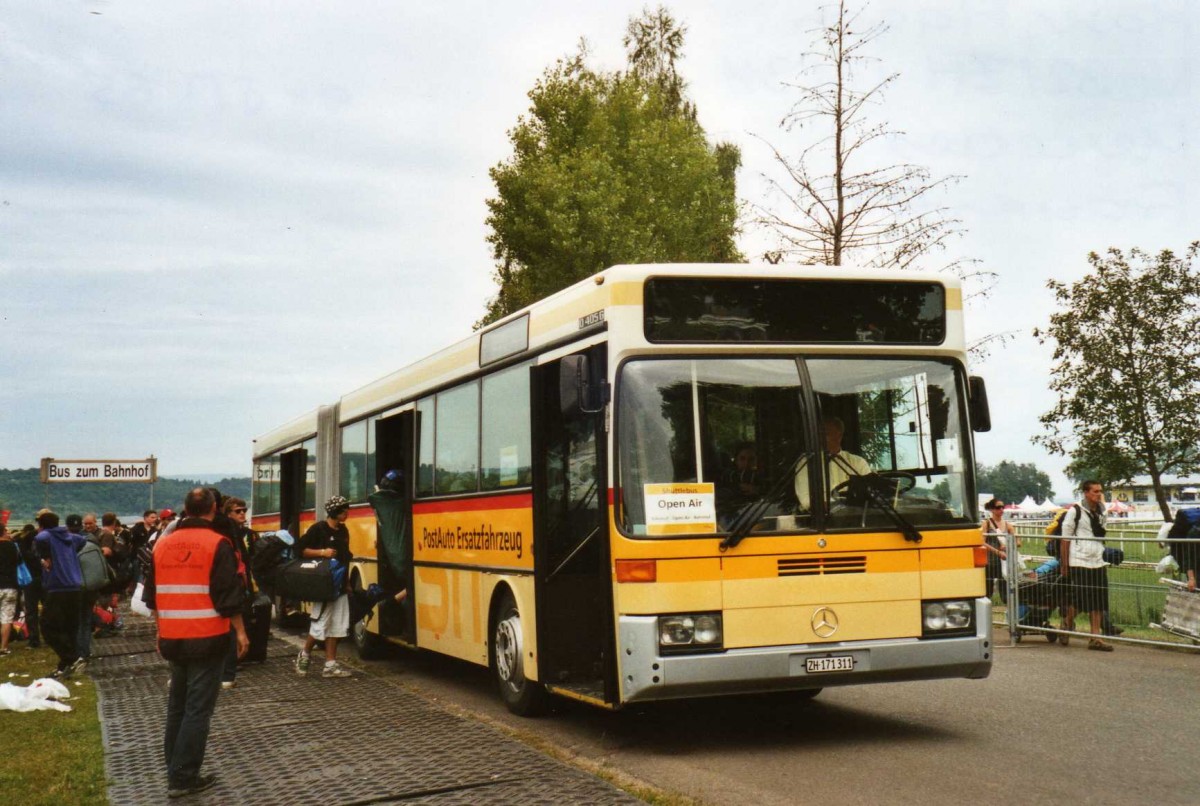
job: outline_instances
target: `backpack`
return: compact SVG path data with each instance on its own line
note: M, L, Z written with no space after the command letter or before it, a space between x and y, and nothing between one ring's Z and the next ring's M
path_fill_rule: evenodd
M1188 537L1190 532L1193 528L1200 527L1200 508L1178 509L1170 530L1167 535L1168 539L1180 539Z
M115 579L115 575L100 547L88 539L78 553L78 557L82 574L82 585L84 590L90 592L98 592L111 584Z
M1052 537L1046 541L1046 551L1049 557L1059 558L1059 540L1054 538L1061 536L1066 515L1073 510L1077 510L1077 523L1081 510L1078 504L1074 504L1070 508L1059 511L1045 528L1045 534Z
M277 570L293 558L293 548L294 540L285 532L271 532L261 535L255 543L250 561L250 567L254 578L260 586L272 586Z
M1190 568L1194 569L1200 567L1200 525L1192 527L1182 536L1184 540L1169 540L1167 544L1168 554L1174 558L1180 570L1185 573ZM1190 510L1188 511L1200 512L1200 510ZM1185 541L1198 541L1196 542L1183 542ZM1181 514L1186 510L1181 510Z

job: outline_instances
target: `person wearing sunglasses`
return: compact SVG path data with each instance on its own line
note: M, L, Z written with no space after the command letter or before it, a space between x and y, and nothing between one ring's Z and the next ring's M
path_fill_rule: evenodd
M230 522L227 526L227 530L232 533L234 547L239 560L239 566L245 590L245 608L243 614L244 626L251 645L241 660L247 660L256 652L258 631L255 627L253 616L253 604L255 597L255 590L251 575L249 559L258 535L246 525L248 509L245 500L235 497L223 498L220 509ZM230 649L227 654L222 674L221 688L228 690L236 686L237 665L239 660L237 649L236 636L231 633Z
M1007 554L1007 535L1015 535L1015 528L1004 518L1005 503L997 498L992 498L984 506L988 514L982 525L981 531L987 552L986 581L986 591L989 598L993 595L995 580L1000 580L1000 595L1003 602L1007 603L1007 584L1003 569Z

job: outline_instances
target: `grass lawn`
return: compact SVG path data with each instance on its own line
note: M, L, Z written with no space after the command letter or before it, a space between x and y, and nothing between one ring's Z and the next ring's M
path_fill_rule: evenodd
M0 757L6 760L0 767L0 787L6 803L26 806L107 803L104 758L95 686L85 674L66 682L72 697L66 701L73 709L70 713L43 711L24 713L0 710ZM53 671L58 659L49 648L29 649L25 641L10 642L11 654L0 658L0 681L25 686Z

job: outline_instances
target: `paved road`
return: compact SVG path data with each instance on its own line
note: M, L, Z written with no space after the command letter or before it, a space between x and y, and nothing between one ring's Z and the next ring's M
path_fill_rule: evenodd
M526 720L510 716L497 701L485 671L455 661L401 652L393 659L368 664L372 670L399 677L410 687L556 746L590 762L623 772L661 788L716 804L864 804L883 803L960 804L965 802L1016 803L1199 804L1200 792L1200 655L1120 645L1111 655L1087 651L1078 639L1067 649L1035 637L1014 648L1000 647L990 680L894 684L826 690L811 704L796 705L777 698L731 698L666 704L610 713L562 700L549 718Z

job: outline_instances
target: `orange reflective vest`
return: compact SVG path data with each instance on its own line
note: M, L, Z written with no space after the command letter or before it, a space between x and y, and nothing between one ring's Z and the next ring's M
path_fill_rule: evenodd
M222 616L215 610L210 591L210 580L217 547L227 539L211 529L197 528L177 529L158 541L153 550L154 572L159 636L168 639L203 639L228 634L231 626L230 619Z

